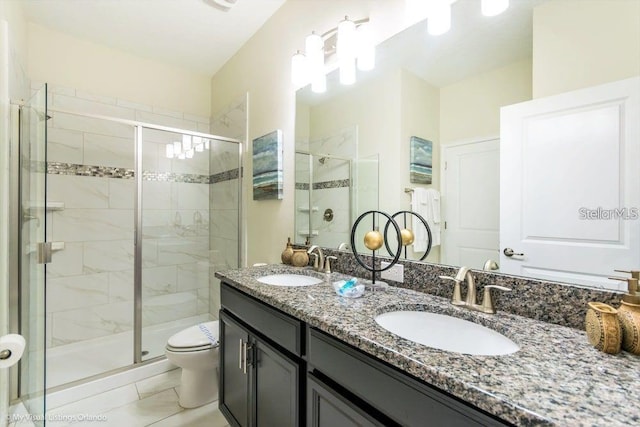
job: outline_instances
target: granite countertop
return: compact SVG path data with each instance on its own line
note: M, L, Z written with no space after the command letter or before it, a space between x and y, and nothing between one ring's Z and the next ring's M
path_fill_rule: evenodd
M617 355L609 355L599 352L590 345L584 332L499 311L495 316L452 306L446 299L412 290L390 287L385 291L367 292L359 299L338 298L329 282L305 287L282 287L262 284L255 279L267 274L294 273L312 275L326 279L326 275L314 272L311 268L296 268L280 264L217 272L216 276L238 289L420 379L500 418L517 425L614 426L640 425L640 357L624 352ZM447 314L481 324L502 333L520 346L519 352L502 356L474 356L438 350L404 339L385 330L374 321L375 315L399 309L415 309ZM348 277L332 272L330 282Z

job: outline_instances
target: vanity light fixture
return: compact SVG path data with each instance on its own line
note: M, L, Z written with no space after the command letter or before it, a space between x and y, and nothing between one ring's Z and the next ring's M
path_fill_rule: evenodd
M325 92L327 83L326 76L328 69L327 65L338 65L340 72L340 83L347 85L355 83L356 79L356 68L362 71L369 71L375 67L375 48L368 18L356 21L350 20L346 15L344 20L340 21L338 26L320 35L313 32L305 38L305 52L297 51L292 58L292 82L295 87L302 87L311 82L311 90L316 93Z
M458 0L405 0L406 15L408 20L412 22L417 22L423 19L427 18L427 30L430 35L440 35L446 33L451 27L451 12L452 4ZM505 11L509 6L509 0L481 0L481 11L483 15L488 17L495 16Z
M509 6L509 0L481 0L481 11L483 15L488 17L495 16L505 11Z
M194 148L196 152L203 152L204 150L204 144L201 137L194 136L193 138L193 142Z
M189 159L193 158L196 152L203 152L210 149L210 140L198 136L182 135L182 141L176 141L165 145L165 154L166 158L171 159L176 158L182 160L187 158Z
M182 151L185 152L186 152L192 149L193 148L192 144L192 140L191 136L187 135L182 135Z
M170 144L166 144L166 149L165 154L166 152L166 157L170 159L173 158L174 158L174 147L173 143L168 143Z
M451 4L456 0L432 0L429 8L427 22L427 30L430 35L440 35L446 33L451 27Z

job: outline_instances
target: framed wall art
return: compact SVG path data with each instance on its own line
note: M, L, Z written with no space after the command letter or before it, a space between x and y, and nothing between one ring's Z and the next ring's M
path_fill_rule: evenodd
M277 130L253 140L252 148L253 150L253 200L269 200L274 199L278 200L283 198L283 161L282 130Z
M420 184L432 184L432 154L433 146L431 141L414 136L410 137L410 182Z

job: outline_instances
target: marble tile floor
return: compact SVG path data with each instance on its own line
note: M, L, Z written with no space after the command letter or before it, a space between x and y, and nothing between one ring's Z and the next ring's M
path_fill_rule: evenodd
M219 410L217 400L199 408L189 409L180 408L178 398L181 369L175 369L152 377L59 407L47 412L46 425L53 427L101 426L152 427L177 427L181 426L198 427L202 426L215 427L227 427L228 423ZM32 422L24 420L12 423L8 427L19 427L32 426Z

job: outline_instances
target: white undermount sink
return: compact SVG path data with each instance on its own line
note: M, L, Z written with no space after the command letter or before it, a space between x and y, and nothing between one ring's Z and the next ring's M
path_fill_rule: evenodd
M495 356L511 354L519 350L519 346L508 338L493 330L481 325L451 316L421 311L392 311L375 316L375 321L383 328L401 337L429 347L447 351L473 355Z
M323 282L323 280L310 276L295 274L276 274L264 276L257 278L258 281L265 284L277 286L286 286L290 287L301 286L308 286L318 284Z

